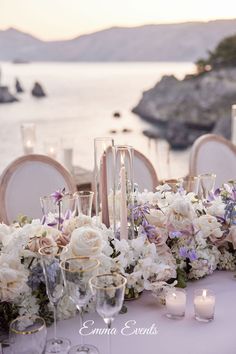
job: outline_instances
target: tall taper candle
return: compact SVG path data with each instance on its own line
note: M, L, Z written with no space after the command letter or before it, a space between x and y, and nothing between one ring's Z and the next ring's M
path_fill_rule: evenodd
M108 228L110 227L109 216L108 202L107 187L107 167L106 154L105 149L101 160L101 193L102 213L102 223L104 223Z
M121 189L120 208L120 239L128 239L128 232L127 213L127 203L126 184L126 171L122 154L121 155L121 162L120 179Z

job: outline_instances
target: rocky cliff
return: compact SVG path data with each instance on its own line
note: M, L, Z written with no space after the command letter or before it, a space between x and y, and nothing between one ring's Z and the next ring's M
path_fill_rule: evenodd
M143 118L151 121L162 127L163 136L169 141L172 147L183 148L191 145L198 136L207 132L215 132L229 138L231 133L231 108L232 104L236 103L236 68L229 68L208 72L198 76L188 77L181 81L172 76L165 76L151 89L143 93L142 99L132 111Z

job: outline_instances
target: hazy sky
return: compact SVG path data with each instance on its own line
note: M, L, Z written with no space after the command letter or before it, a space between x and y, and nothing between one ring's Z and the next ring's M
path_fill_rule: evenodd
M43 39L51 39L70 38L81 34L88 33L105 28L113 26L132 26L153 23L161 23L178 22L196 20L205 20L229 18L236 17L236 0L225 0L221 1L215 0L0 0L0 29L4 29L11 26L33 34Z

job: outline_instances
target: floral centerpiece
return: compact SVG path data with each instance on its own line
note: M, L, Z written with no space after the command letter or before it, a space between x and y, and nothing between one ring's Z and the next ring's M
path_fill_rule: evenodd
M98 258L100 262L100 272L119 272L127 278L126 296L134 298L144 290L151 290L158 297L163 295L167 287L176 285L184 287L188 280L199 279L218 269L234 270L236 262L236 188L235 182L230 182L219 189L206 201L199 200L193 193L187 193L180 187L174 193L168 185L159 186L154 193L147 191L135 194L135 203L130 210L134 219L134 229L136 238L129 240L120 239L115 237L113 231L95 219L85 216L67 215L60 219L60 228L54 221L54 216L50 215L42 220L35 220L29 221L25 218L9 226L0 223L0 327L7 330L10 321L18 315L29 314L38 314L44 317L49 324L52 320L52 311L46 293L45 281L38 251L43 245L66 246L67 250L62 257L91 255ZM69 318L75 315L77 309L65 293L58 306L58 318ZM87 310L92 310L94 304L90 303Z

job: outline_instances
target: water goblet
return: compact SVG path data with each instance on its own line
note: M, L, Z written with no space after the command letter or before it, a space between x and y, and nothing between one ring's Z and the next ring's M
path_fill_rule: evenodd
M9 334L10 349L12 354L40 354L44 353L46 342L47 331L45 322L43 318L36 316L22 316L18 317L10 323Z
M54 338L47 341L46 352L50 353L54 353L67 352L69 349L71 344L68 338L62 338L57 336L57 306L64 293L63 279L61 270L60 265L60 257L61 253L66 250L64 248L60 248L56 246L46 246L39 249L39 253L41 257L42 266L46 284L46 290L49 300L53 307L54 317Z
M79 257L70 258L62 261L61 264L65 286L68 294L71 299L75 304L79 312L80 316L80 329L83 325L83 309L87 304L91 298L92 294L91 289L89 283L90 278L95 274L100 264L98 260L94 258L85 256L77 256ZM81 337L81 344L71 348L69 352L70 354L79 353L94 354L98 354L99 352L97 348L91 345L85 344L82 334Z
M112 323L116 315L118 314L122 307L124 299L125 289L127 281L125 277L119 274L115 273L109 274L103 274L95 276L90 279L90 285L93 292L95 296L96 310L101 317L102 317L108 328L109 352L111 354L111 342L110 331Z
M79 215L85 215L91 217L92 205L93 200L94 192L90 191L81 191L77 193L78 197L78 211Z

